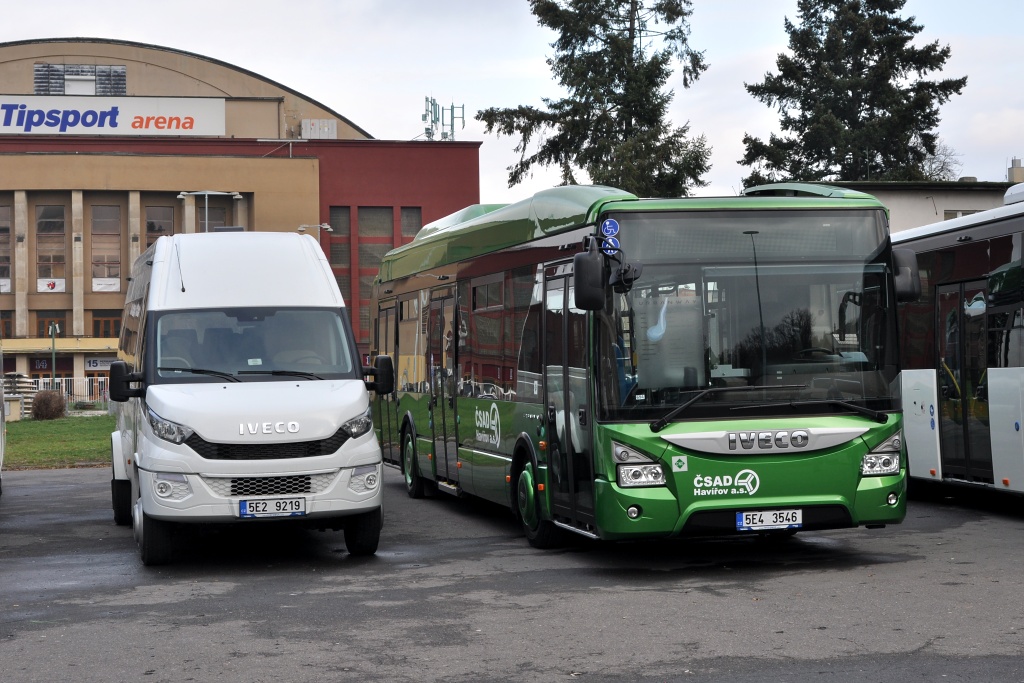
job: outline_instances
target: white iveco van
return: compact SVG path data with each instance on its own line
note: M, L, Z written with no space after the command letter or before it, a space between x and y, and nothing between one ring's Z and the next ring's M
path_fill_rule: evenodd
M375 553L382 523L381 451L371 424L369 390L390 393L394 379L390 357L377 358L374 368L362 368L345 304L320 246L311 237L282 233L181 234L160 239L135 262L126 299L117 361L110 368L110 399L118 403L117 430L112 435L112 498L115 522L132 525L145 565L164 564L173 558L175 529L182 523L289 521L319 529L344 529L347 550L356 556Z

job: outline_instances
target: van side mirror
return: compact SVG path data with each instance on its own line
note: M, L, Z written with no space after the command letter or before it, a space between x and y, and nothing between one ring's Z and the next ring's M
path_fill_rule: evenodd
M394 372L393 363L391 357L387 355L379 355L375 357L373 366L363 366L363 374L371 376L375 379L371 381L366 381L367 390L373 391L380 396L392 393L394 390Z
M606 284L608 280L605 268L605 258L598 249L596 239L588 238L587 250L576 254L573 261L573 276L575 295L575 304L580 310L599 311L604 308L606 296Z
M130 384L143 381L142 373L130 373L127 364L123 361L116 361L110 364L109 373L109 399L116 402L124 402L133 397L144 397L146 392L145 386L134 387Z
M921 294L921 282L916 253L909 249L897 248L892 250L894 270L894 285L898 302L912 302L918 300Z

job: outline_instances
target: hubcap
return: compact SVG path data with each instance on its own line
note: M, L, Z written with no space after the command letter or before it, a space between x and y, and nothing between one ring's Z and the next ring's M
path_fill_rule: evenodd
M537 521L537 516L534 492L535 491L532 473L532 465L527 465L521 473L519 477L517 490L518 506L520 514L524 524L529 528L535 528Z
M414 453L411 441L406 441L404 452L404 475L407 486L411 488L413 481L413 455Z

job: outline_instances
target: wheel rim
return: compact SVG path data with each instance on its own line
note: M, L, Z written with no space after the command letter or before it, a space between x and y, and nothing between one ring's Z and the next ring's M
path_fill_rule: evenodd
M407 437L403 451L404 476L407 487L412 487L414 479L413 473L414 461L414 451L411 439Z
M538 519L536 507L534 481L533 477L532 464L527 464L519 477L517 489L517 495L519 512L524 525L531 529L536 528Z

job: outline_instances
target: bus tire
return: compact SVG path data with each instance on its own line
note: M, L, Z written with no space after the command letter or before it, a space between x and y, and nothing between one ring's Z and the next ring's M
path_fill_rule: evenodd
M377 551L382 525L382 512L380 506L374 510L354 516L345 524L344 533L346 548L349 554L353 556L371 556Z
M402 454L402 468L404 476L407 493L411 498L415 499L424 498L424 482L419 473L416 455L415 440L411 431L406 431L403 437Z
M131 485L131 480L120 480L111 478L111 494L114 523L119 526L127 526L132 524Z
M540 502L536 494L536 486L532 462L527 462L519 473L517 480L516 493L516 513L526 537L531 546L540 549L548 549L557 547L561 545L561 535L558 528L549 520L542 519L540 512Z

